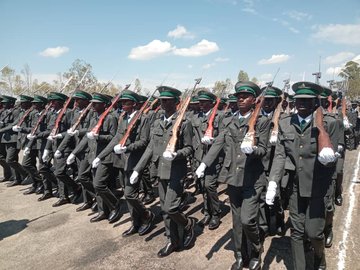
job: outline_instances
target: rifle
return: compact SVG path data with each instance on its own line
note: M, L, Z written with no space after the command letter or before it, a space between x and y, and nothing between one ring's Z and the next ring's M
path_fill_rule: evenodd
M219 97L217 97L216 103L212 109L208 122L208 126L205 132L204 137L208 137L213 138L214 129L213 125L218 108L221 101L221 98ZM225 85L222 90L220 94L220 97L224 91L225 91L226 87Z
M74 132L78 127L82 121L86 116L87 114L90 110L92 106L92 105L90 102L85 109L84 109L80 115L77 120L69 130L72 132ZM100 90L99 94L100 93L102 93L107 87L111 83L115 76Z
M280 69L279 67L278 69L274 76L272 81L268 83L266 87L262 92L258 98L257 101L255 108L249 119L248 124L248 129L247 133L246 133L242 143L241 146L251 144L253 147L255 144L255 131L256 123L262 107L264 99L265 92L267 91L268 87L271 87Z
M93 129L90 131L94 134L98 135L102 126L103 123L106 117L112 109L116 104L120 98L122 94L122 90L112 101L111 105L102 113L97 123ZM130 84L127 84L123 90L123 91L128 89L130 86Z
M130 135L137 121L141 116L148 104L150 100L153 96L157 90L156 88L152 94L142 106L138 112L133 117L130 122L126 129L126 131L124 135L121 139L118 144L122 146L122 147L125 146L126 142Z
M286 80L284 80L285 85L284 86L281 97L282 99L277 106L274 112L272 119L273 127L269 140L271 143L277 141L278 132L279 130L279 124L280 116L282 108L282 104L284 100L285 96L285 92L289 83L290 79Z
M52 137L56 135L58 131L60 123L66 111L69 106L72 99L72 95L81 84L87 74L89 70L90 69L87 69L77 86L75 88L73 92L67 99L56 119L54 128L52 130L49 136L50 137Z
M20 127L21 125L25 120L28 116L33 110L34 109L32 105L28 110L26 110L24 114L17 124L16 125Z
M159 100L157 97L156 99L154 99L150 105L144 110L144 114L146 114L151 110L153 109L156 104Z
M179 113L172 129L172 135L167 145L165 152L169 152L173 155L175 153L176 145L178 138L178 132L180 128L183 118L186 112L188 106L190 102L192 94L195 92L196 88L197 85L201 82L201 78L197 78L199 79L195 79L195 84L191 92L190 93L183 102L181 108L179 109Z
M319 153L325 148L330 148L334 150L329 135L326 131L324 127L323 118L323 110L321 106L320 107L321 102L319 97L319 105L315 112L314 121L314 126L317 127L319 133L318 136L318 153ZM319 71L315 73L311 74L315 76L315 81L319 86L320 84L321 73L320 68L321 59L320 57L319 66Z
M51 103L47 104L45 108L41 113L37 122L33 128L30 134L32 135L36 135L35 134L37 130L47 113L51 107ZM71 76L62 88L61 91L66 88L66 87L72 79L72 77Z

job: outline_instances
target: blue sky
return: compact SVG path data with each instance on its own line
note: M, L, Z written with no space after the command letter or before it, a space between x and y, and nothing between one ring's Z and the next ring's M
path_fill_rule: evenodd
M283 80L291 76L292 81L307 80L314 81L311 73L317 71L320 55L322 60L322 83L326 85L326 80L332 79L346 61L354 59L360 62L360 0L331 1L257 0L224 0L144 1L138 0L126 1L64 0L60 1L40 0L0 0L2 35L0 46L0 67L8 64L19 73L25 64L29 64L34 78L50 81L55 78L57 73L67 71L75 59L79 58L92 65L95 76L102 81L110 80L114 74L119 73L115 81L122 86L139 78L144 87L151 88L163 82L181 89L193 84L193 79L202 75L203 79L202 85L210 86L217 80L230 78L234 84L240 69L264 82L270 80L280 66L280 71L274 85L283 87Z

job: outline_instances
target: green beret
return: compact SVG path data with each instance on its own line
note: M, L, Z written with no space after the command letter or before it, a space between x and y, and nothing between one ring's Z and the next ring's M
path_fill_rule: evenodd
M294 102L294 95L288 95L288 102Z
M62 93L58 92L50 92L48 96L48 100L50 101L54 100L61 101L65 102L67 100L68 96Z
M93 93L92 99L90 101L94 103L101 103L110 104L111 102L112 97L108 95L99 93Z
M217 98L214 94L208 91L204 90L198 92L198 100L200 101L204 100L205 101L207 100L215 102Z
M325 98L323 99L330 97L328 96L332 95L332 90L329 88L325 86L321 87L323 88L323 92L321 92L320 98Z
M230 95L229 93L228 98L229 103L237 103L237 97L235 95L231 94Z
M20 102L31 102L33 99L34 98L26 95L21 95L19 96L20 98Z
M171 87L165 86L161 86L156 89L160 92L159 100L160 99L173 99L173 98L178 100L182 93L180 90Z
M352 100L350 101L352 105L355 105L356 104L357 106L358 102L356 100Z
M136 93L130 90L124 90L121 95L120 100L129 100L133 101L137 103L138 101L139 103L141 99L139 95Z
M85 100L89 100L89 102L92 98L91 94L88 93L84 91L80 90L76 90L74 94L73 93L73 98L83 99Z
M150 97L149 102L152 102L156 99L158 99L158 97L153 95L152 97L151 95L151 99Z
M282 94L282 90L278 88L273 86L268 86L270 87L264 87L260 90L263 91L265 91L266 90L265 94L264 92L264 97L267 98L277 98L281 96Z
M149 97L145 96L138 94L138 95L140 99L139 103L140 101L140 103L144 103L149 99L147 98Z
M2 95L2 98L1 103L15 103L17 99L14 97L9 96L5 95Z
M193 96L190 101L190 104L198 104L199 102L198 97L197 96Z
M323 89L320 85L311 82L307 82L303 81L302 82L298 82L292 85L292 88L295 93L294 98L316 98L322 93Z
M234 94L235 96L241 93L247 93L251 94L256 97L258 97L261 93L261 91L258 85L250 81L240 81L235 84L235 92Z
M228 99L226 97L222 97L220 100L220 103L226 104L226 103Z

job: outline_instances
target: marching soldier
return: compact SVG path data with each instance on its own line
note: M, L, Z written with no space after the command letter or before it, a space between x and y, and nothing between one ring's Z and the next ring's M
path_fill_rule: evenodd
M226 112L225 113L225 117L231 116L235 115L238 111L237 98L235 95L231 94L229 94L228 99L229 106L229 110Z
M74 101L74 110L68 109L62 119L62 123L59 128L58 134L61 134L61 138L53 142L53 149L56 150L54 154L55 175L62 188L59 189L59 200L53 204L53 207L57 207L70 202L69 195L69 190L72 190L74 194L73 201L74 203L81 193L81 188L68 174L68 170L69 168L66 163L67 158L75 147L76 143L79 143L79 139L76 135L80 135L79 130L74 131L70 130L71 126L76 123L81 113L88 105L93 96L81 90L76 90L72 97ZM81 137L83 137L84 131L89 126L89 119L84 119L81 124L83 125Z
M291 192L289 204L289 214L292 225L291 236L291 240L294 269L305 269L306 265L304 247L305 233L310 240L315 252L314 263L314 269L326 269L326 263L324 249L324 237L325 215L326 210L325 203L331 195L331 187L332 175L335 169L334 163L336 159L333 149L325 147L318 152L318 128L314 127L314 118L313 114L317 107L318 95L323 91L322 87L316 84L308 82L298 82L291 87L295 93L295 106L298 112L288 117L282 118L279 122L279 129L278 140L275 151L275 158L272 165L266 197L266 203L272 205L276 194L276 189L282 177L287 156L294 163L295 171L295 175L290 179L288 184L291 188ZM335 121L325 122L326 129L331 139L336 133L337 125ZM336 141L333 145L337 150Z
M215 140L212 146L197 170L198 175L203 174L206 168L211 166L223 148L225 152L224 162L218 180L220 182L228 185L227 192L229 196L232 214L233 224L233 235L235 247L235 258L236 260L231 269L243 269L244 265L248 265L251 270L260 269L261 265L261 252L262 248L257 221L260 195L266 183L264 175L264 167L261 160L266 154L269 129L269 120L265 117L259 116L257 120L255 129L256 137L256 146L242 146L242 142L248 130L248 123L253 113L252 109L255 104L256 98L260 95L261 91L257 85L251 82L241 81L235 85L235 95L237 99L239 111L235 116L224 118L222 131ZM251 255L247 251L246 242L250 243Z
M158 257L165 257L182 247L188 248L192 242L194 235L194 220L187 217L183 214L179 208L183 191L183 180L186 175L187 161L186 157L192 154L192 129L191 122L185 119L181 123L178 136L175 155L167 156L165 150L168 142L172 135L172 130L178 115L176 109L177 105L180 101L181 92L179 90L165 86L158 87L160 94L159 98L161 101L161 105L164 110L164 114L161 118L156 120L152 128L150 142L143 155L134 170L129 180L132 185L138 181L139 175L151 160L157 165L157 169L159 180L158 185L161 209L162 209L166 232L168 240L164 247L157 253Z
M96 170L92 170L91 165L96 158L105 148L115 135L117 127L117 122L114 116L110 113L106 115L98 135L91 130L95 127L106 108L111 102L111 97L98 93L94 93L91 101L95 114L91 121L89 128L89 131L79 144L67 158L67 164L70 165L75 161L75 158L80 156L85 152L86 154L81 163L78 174L78 180L82 185L83 188L84 204L77 209L77 211L82 211L91 207L93 203L93 198L96 198L98 212L97 216L90 219L90 222L97 222L108 218L108 214L107 210L104 206L103 200L95 190L93 181ZM112 164L112 156L108 155L100 162L103 164Z
M214 140L219 135L219 127L224 115L218 111L214 112L216 113L212 123L213 127L213 132L212 137L206 136L206 131L209 125L210 117L213 112L217 97L212 93L206 90L198 92L198 99L200 103L200 112L192 117L192 123L194 135L193 143L194 149L194 160L198 166L203 158L208 152ZM222 152L211 165L206 168L204 175L197 175L200 180L201 178L201 185L203 189L204 209L204 217L200 222L200 226L207 226L211 230L218 228L220 224L220 216L221 212L220 207L220 202L218 197L217 188L218 187L217 178L220 171L223 156Z
M16 98L10 97L11 96L2 95L3 99L1 102L5 110L2 115L1 122L0 130L1 138L1 142L4 146L3 150L6 152L1 153L1 159L5 159L6 163L10 166L14 175L14 180L8 184L8 187L18 185L24 180L27 175L26 171L23 168L18 161L18 156L19 150L17 146L18 136L18 132L13 131L12 128L20 119L22 115L25 111L31 107L31 102L32 98L27 96L22 95L20 98L20 108L14 108Z
M7 163L6 164L5 157L2 155L6 152L5 150L5 146L4 144L0 144L0 164L3 168L3 176L0 180L0 182L10 181L12 177L12 174L11 169ZM3 115L1 114L5 112L5 110L1 101L3 100L2 96L0 94L0 119L2 119ZM0 122L0 126L2 126L2 124L4 123ZM0 133L0 137L1 139L1 135Z

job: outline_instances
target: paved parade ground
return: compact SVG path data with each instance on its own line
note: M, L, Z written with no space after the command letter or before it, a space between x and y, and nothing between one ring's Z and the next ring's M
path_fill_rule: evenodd
M156 213L155 225L150 233L142 237L137 235L123 239L121 235L131 224L124 201L122 218L116 224L109 224L106 220L94 224L89 222L92 215L90 210L78 213L74 211L78 206L71 204L64 205L57 208L51 206L57 199L53 198L43 202L37 202L38 195L21 195L27 186L18 186L7 188L5 183L0 183L0 269L220 269L229 269L234 260L232 249L233 245L231 238L231 216L229 205L224 203L222 207L223 218L220 226L217 230L213 231L196 227L196 238L194 247L189 250L173 253L168 257L160 259L155 255L165 242L164 229L158 200L151 205L151 209ZM344 202L343 207L336 207L334 230L334 242L332 248L326 250L326 254L328 269L360 269L359 259L360 255L360 212L359 208L360 198L360 185L350 181L360 179L359 166L360 150L347 152L345 164L344 190L343 194ZM288 229L285 236L275 236L266 239L263 257L263 269L292 269L292 260L289 233ZM199 195L191 200L186 212L200 221L202 217L201 210L202 198ZM219 189L221 202L227 198L223 185Z

